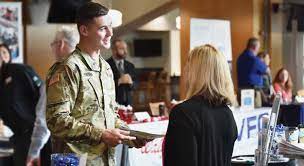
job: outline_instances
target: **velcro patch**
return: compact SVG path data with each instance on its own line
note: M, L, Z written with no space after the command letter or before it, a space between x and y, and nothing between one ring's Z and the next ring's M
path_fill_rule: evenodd
M60 78L59 74L57 74L53 76L50 80L48 86L50 86L55 83L59 81L60 79Z
M89 72L85 73L84 74L84 75L89 77L93 76L93 74Z

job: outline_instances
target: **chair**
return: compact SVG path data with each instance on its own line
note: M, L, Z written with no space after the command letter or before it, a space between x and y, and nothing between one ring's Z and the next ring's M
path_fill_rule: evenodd
M304 97L304 89L300 89L302 90L298 90L297 93L298 96Z
M152 117L153 116L160 116L161 112L160 114L160 105L164 105L162 106L166 107L165 102L155 102L151 103L150 101L149 105ZM166 110L164 107L164 112L165 114L165 110Z

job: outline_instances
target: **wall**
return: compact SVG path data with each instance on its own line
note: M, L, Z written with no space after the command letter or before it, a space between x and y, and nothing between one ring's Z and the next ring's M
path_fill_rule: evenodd
M53 40L56 32L63 24L46 24L44 25L29 25L25 28L27 29L26 33L27 39L26 38L27 48L27 64L31 65L37 72L42 79L45 79L48 70L52 65L55 61L54 57L51 50L50 44ZM69 24L64 24L66 26Z
M193 17L203 18L220 19L226 19L231 21L232 48L233 60L233 79L236 86L236 60L238 56L244 49L247 41L253 34L253 0L231 0L228 2L225 0L180 0L181 24L181 71L183 71L183 67L185 64L189 50L190 44L190 18ZM182 78L180 90L182 99L185 95L185 88Z
M285 32L283 36L283 46L284 44L283 51L283 67L287 69L290 73L293 85L293 91L295 95L298 90L299 90L303 89L304 85L304 74L303 76L304 70L304 33L302 32ZM281 65L280 68L282 67Z
M137 29L140 29L138 30L155 31L165 31L176 30L176 17L180 15L180 13L179 9L175 9L168 13L155 19L144 25Z
M283 66L283 31L284 18L283 20L284 15L282 11L280 11L277 13L271 12L271 48L270 52L271 58L271 69L273 78L278 70ZM282 0L273 0L270 2L275 3L281 3L284 1Z
M25 49L27 64L28 64L34 67L38 74L44 79L46 75L49 68L54 62L51 51L50 44L52 41L55 34L56 30L62 26L62 24L47 24L46 22L49 5L49 2L45 0L41 0L34 3L28 3L29 5L31 20L33 25L27 25L25 29L26 37L26 51ZM108 6L112 4L112 8L120 10L123 14L123 22L127 23L133 20L149 11L154 9L169 1L170 0L143 0L145 1L137 0L136 2L133 0L97 0ZM131 59L136 63L138 63L137 67L163 67L163 63L168 66L167 60L169 53L169 33L167 28L173 27L172 21L166 28L167 34L166 41L167 45L163 47L166 48L163 58L137 58ZM179 11L174 11L173 15L165 16L166 21ZM111 53L110 51L104 52L105 58L109 57ZM152 29L149 25L145 27ZM164 28L161 30L165 30Z
M127 57L127 61L128 60L134 64L136 68L162 68L166 70L170 75L171 76L180 76L181 71L180 58L180 32L179 30L175 30L167 31L169 30L165 31L137 31L124 36L121 38L123 39L127 42L129 54ZM154 39L152 38L161 39L162 39L162 56L158 57L135 57L133 51L133 40L136 39ZM111 55L111 51L107 50L109 51L104 52L103 54L105 58L109 58Z
M254 36L258 37L260 33L261 30L264 30L262 29L263 27L263 14L264 0L253 0L253 36ZM262 43L261 45L263 45Z
M170 1L171 0L112 0L112 8L115 9L120 10L123 14L123 24L126 24L135 19L160 6Z
M170 59L169 61L170 65L169 72L171 76L179 76L181 75L181 71L180 52L180 31L178 30L173 30L171 31L170 32Z
M169 31L137 31L124 36L123 39L128 43L129 51L129 55L127 59L134 63L135 67L138 68L163 68L167 71L169 71L170 66L169 65L169 56L170 52L169 47L170 49L169 42ZM135 57L133 53L133 40L136 39L154 39L152 38L161 39L162 39L162 56L158 57L144 57L146 58L140 57Z

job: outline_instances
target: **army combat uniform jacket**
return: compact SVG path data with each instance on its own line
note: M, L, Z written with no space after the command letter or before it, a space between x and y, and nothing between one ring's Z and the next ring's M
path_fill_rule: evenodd
M115 101L115 87L113 79L113 74L111 69L107 62L100 56L99 60L94 60L87 54L76 48L76 50L65 60L56 67L56 70L47 82L47 108L46 115L47 123L52 135L55 140L61 140L64 144L59 152L72 152L80 154L88 153L87 165L106 166L114 166L114 148L110 147L101 141L102 132L106 129L111 129L120 127L125 125L119 118L116 112L115 112L117 105Z

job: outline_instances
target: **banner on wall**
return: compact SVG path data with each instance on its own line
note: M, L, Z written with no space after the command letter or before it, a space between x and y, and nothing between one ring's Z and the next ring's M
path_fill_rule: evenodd
M23 36L22 21L22 17L21 12L22 14L21 2L0 2L0 43L5 43L9 47L12 57L12 62L21 63L23 63Z
M271 108L266 107L264 108L260 108L252 110L243 110L239 108L233 109L233 114L237 125L238 131L238 136L234 146L233 156L244 155L253 155L255 150L258 145L258 132L261 128L262 122L261 120L262 116L267 115L271 112ZM162 148L163 138L159 138L148 143L143 147L139 149L133 148L129 148L129 157L130 165L135 166L162 166ZM168 120L162 121L155 122L132 124L128 126L132 129L136 130L154 133L157 134L162 134L166 132L168 124Z
M205 19L197 18L191 18L190 23L190 49L192 49L197 46L199 46L205 44L210 44L214 46L224 54L228 62L232 62L232 55L231 40L230 21L226 20Z

